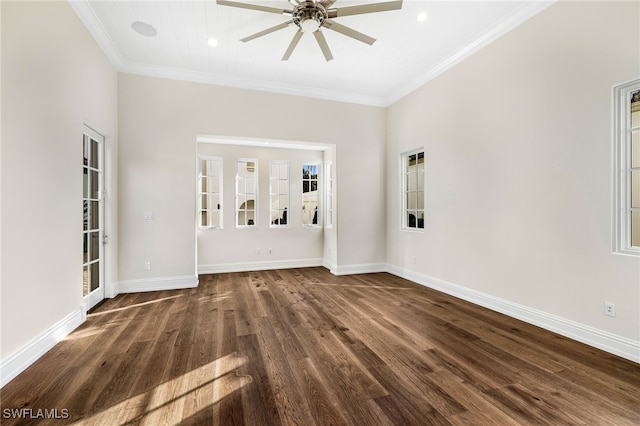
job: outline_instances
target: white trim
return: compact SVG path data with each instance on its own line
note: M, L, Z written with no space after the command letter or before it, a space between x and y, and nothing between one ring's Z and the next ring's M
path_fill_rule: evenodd
M393 265L387 265L387 272L478 305L523 321L602 350L619 356L635 362L640 363L640 342L573 321L481 292Z
M258 138L238 136L226 136L202 134L196 134L196 143L217 144L239 146L250 146L301 150L324 151L335 148L335 144L328 144L312 142L291 140L271 139Z
M4 359L0 363L0 387L4 386L18 375L28 368L32 364L84 322L86 318L82 305L66 316L22 347L16 352Z
M335 265L329 270L335 275L342 275L363 274L370 273L387 272L387 267L385 263L368 263L364 264L339 265Z
M244 262L240 263L212 264L208 264L198 265L198 274L210 274L223 273L242 272L266 270L300 268L324 266L323 259L321 258L313 258L309 259L288 260L276 261L253 262L249 263Z
M68 1L69 4L79 18L84 24L87 29L116 70L121 71L124 66L124 60L109 35L96 16L88 0L81 1Z
M635 79L623 84L613 87L612 96L612 232L613 254L640 256L640 248L631 245L631 171L631 137L629 133L631 128L630 117L630 94L640 89L640 79Z
M198 276L179 276L175 277L167 277L119 281L119 293L131 293L152 291L173 290L189 288L194 288L198 286Z

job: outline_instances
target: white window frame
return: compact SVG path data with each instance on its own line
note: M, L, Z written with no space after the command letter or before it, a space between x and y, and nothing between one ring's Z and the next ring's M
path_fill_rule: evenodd
M198 205L198 229L223 229L223 168L224 170L223 158L219 157L205 156L198 156L198 178L197 183ZM219 168L219 173L218 188L210 188L215 190L212 191L203 192L203 179L207 179L212 176L205 176L205 172L202 168L202 163L205 161L218 161L220 165ZM215 194L219 194L219 198L220 202L218 208L214 209L205 209L203 206L203 196L209 194ZM205 211L217 211L219 215L219 219L217 224L213 224L213 221L209 218L207 225L202 225L202 216Z
M331 161L327 161L325 168L325 213L324 220L325 228L332 228L333 223L334 197L334 177L333 165Z
M633 212L640 212L640 208L631 208L631 183L632 171L640 173L640 167L632 168L631 158L632 134L640 134L640 126L632 127L631 118L631 95L640 90L640 78L614 87L613 92L613 182L613 253L640 257L640 246L631 246L631 217Z
M417 232L424 232L425 199L426 177L426 164L424 161L424 147L401 153L400 158L401 201L401 207L400 211L401 223L401 229L406 231ZM408 196L409 192L418 192L420 189L410 190L407 185L407 179L409 175L413 173L408 170L410 157L415 155L417 160L419 154L423 154L423 162L424 166L423 171L422 188L423 206L422 210L417 208L413 209L408 209ZM410 226L408 219L410 211L414 211L417 213L421 211L422 215L422 227L419 227L419 216L416 216L416 221L415 226Z
M254 158L238 158L236 161L235 198L235 204L234 208L235 214L235 224L236 228L257 228L259 215L258 210L259 203L258 199L259 195L259 178L258 180L259 173L258 160ZM251 194L246 191L246 181L244 191L240 194L240 182L242 177L239 176L239 167L242 162L247 163L254 163L254 185L255 189L254 208L248 210L245 206L244 212L253 210L254 214L253 224L239 224L240 209L239 200L242 195Z
M301 179L302 186L301 190L302 200L302 204L301 208L302 214L302 226L306 228L317 228L322 227L322 187L322 162L305 162L300 165L300 170L302 174ZM313 166L317 167L317 171L318 175L316 180L317 196L317 223L305 224L304 221L304 181L305 181L304 177L303 170L305 166Z
M271 160L269 172L270 184L270 228L291 228L291 199L290 195L291 189L291 172L288 160ZM282 214L283 210L280 201L282 196L286 196L286 205L284 210L286 210L286 223L284 224L278 223L282 218ZM276 165L279 169L282 165L286 166L286 178L283 178L279 173L275 177L273 171ZM282 193L282 188L283 182L286 188L286 193ZM274 211L278 212L275 218L273 217ZM274 210L274 201L277 206ZM273 200L275 196L278 200Z

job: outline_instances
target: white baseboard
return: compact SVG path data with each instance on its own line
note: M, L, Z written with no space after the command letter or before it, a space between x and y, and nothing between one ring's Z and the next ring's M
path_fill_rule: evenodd
M85 317L83 307L79 307L32 340L25 345L15 353L0 362L0 387L2 387L13 379L27 368L85 321Z
M131 293L153 291L172 290L198 287L198 276L179 276L177 277L168 277L120 281L118 284L119 293Z
M617 335L522 305L465 287L425 275L393 265L387 265L387 272L392 274L484 307L537 326L635 362L640 363L640 342L621 336Z
M329 270L335 275L342 275L363 274L370 273L387 272L387 265L384 263L368 263L366 264L337 265L335 265Z
M213 274L220 273L243 272L265 270L282 269L299 268L323 266L323 258L318 258L316 259L304 259L294 260L272 261L268 261L245 263L207 264L197 266L198 274Z

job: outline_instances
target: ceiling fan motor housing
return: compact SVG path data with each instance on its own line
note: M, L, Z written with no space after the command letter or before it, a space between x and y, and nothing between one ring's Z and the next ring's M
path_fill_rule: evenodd
M314 32L320 28L328 17L326 9L319 3L315 3L312 1L303 1L300 5L296 6L292 13L293 22L305 32Z

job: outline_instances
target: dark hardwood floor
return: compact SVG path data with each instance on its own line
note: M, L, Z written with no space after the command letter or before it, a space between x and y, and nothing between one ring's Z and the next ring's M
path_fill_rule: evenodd
M79 328L1 390L2 425L55 424L107 425L167 424L220 425L426 425L430 424L483 425L640 425L640 365L606 353L385 273L335 277L323 268L312 268L201 276L197 289L120 295L100 305ZM10 418L18 413L60 417L54 420Z

